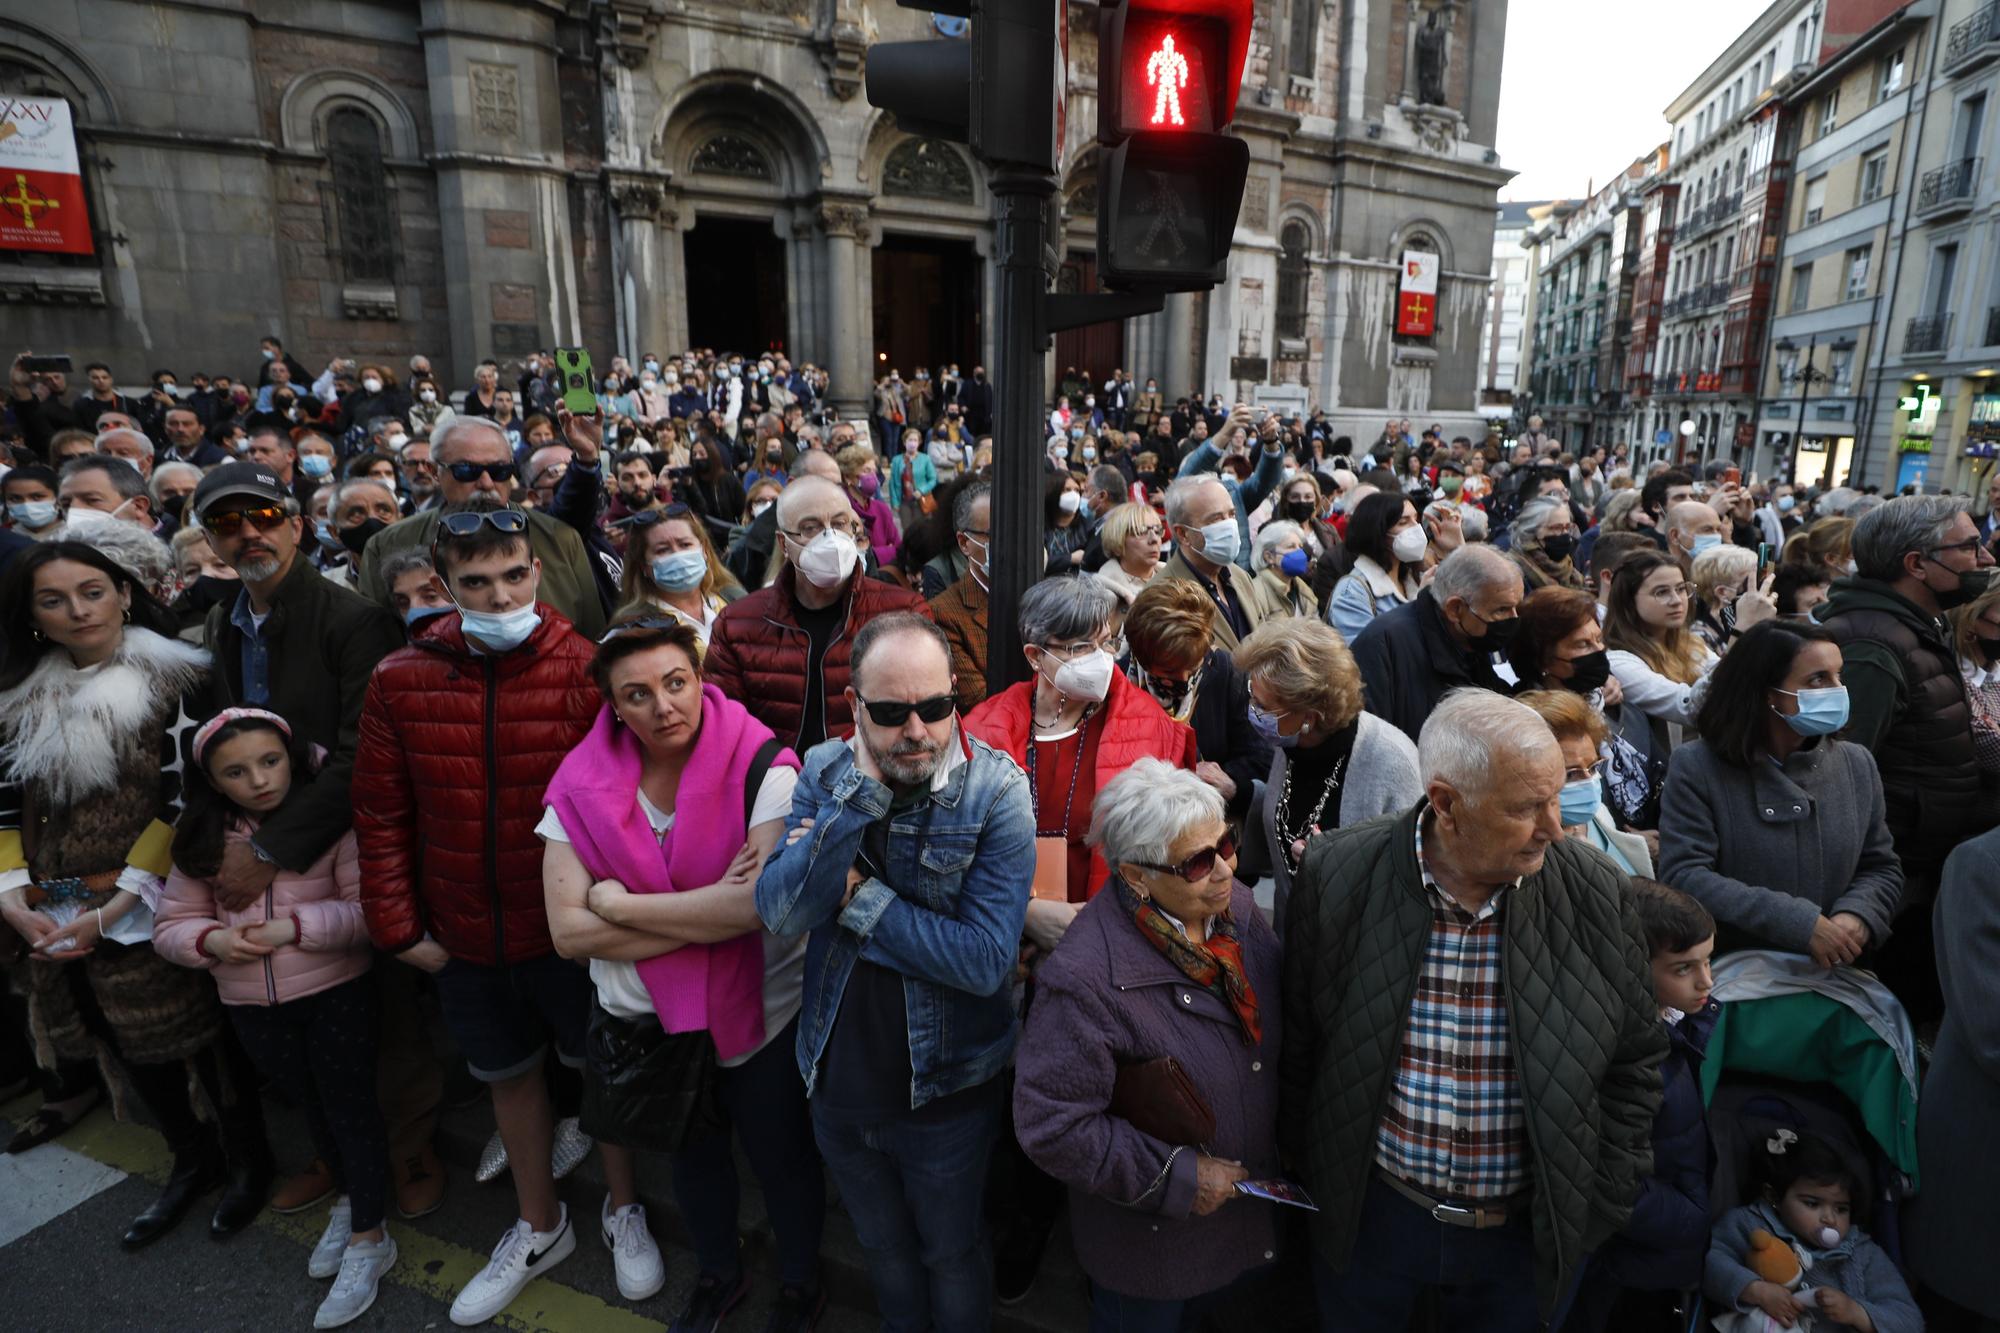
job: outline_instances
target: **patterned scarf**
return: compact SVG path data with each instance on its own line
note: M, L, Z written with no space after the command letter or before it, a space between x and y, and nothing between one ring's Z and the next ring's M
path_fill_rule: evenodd
M1248 979L1237 929L1227 911L1209 920L1209 938L1205 944L1194 943L1148 900L1142 900L1122 878L1115 880L1120 905L1131 914L1143 938L1193 982L1213 993L1234 1011L1248 1046L1261 1044L1261 1027L1257 997Z

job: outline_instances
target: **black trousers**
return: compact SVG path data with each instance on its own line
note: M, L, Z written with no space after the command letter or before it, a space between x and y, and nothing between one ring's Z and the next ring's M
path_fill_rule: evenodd
M236 1033L255 1064L304 1110L316 1152L331 1168L337 1185L350 1198L353 1229L369 1231L383 1222L388 1180L388 1142L376 1088L376 1066L379 1032L378 991L366 974L330 989L273 1006L231 1005L226 1009Z

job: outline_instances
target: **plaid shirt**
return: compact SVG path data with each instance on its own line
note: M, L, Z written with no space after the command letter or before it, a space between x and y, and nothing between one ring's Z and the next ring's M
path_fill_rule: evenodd
M1376 1165L1425 1193L1449 1200L1494 1201L1521 1193L1529 1184L1524 1106L1510 1051L1502 962L1507 888L1500 890L1476 913L1468 912L1442 890L1430 873L1423 854L1423 818L1418 819L1416 853L1432 915L1387 1106L1376 1133Z

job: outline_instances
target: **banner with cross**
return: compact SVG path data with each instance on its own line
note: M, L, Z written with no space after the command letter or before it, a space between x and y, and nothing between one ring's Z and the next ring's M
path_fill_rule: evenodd
M18 96L0 90L0 251L27 251L90 255L94 250L70 108L64 100Z
M1395 332L1401 336L1429 337L1435 334L1440 265L1440 256L1434 252L1410 250L1403 253L1398 288Z

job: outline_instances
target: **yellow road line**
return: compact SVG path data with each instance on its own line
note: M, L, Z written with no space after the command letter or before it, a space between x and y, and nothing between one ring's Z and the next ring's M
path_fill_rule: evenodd
M508 1308L487 1326L523 1333L661 1333L668 1325L547 1278L531 1282ZM459 1291L487 1262L487 1254L423 1233L411 1223L392 1217L388 1223L400 1254L387 1280L449 1305ZM65 1147L109 1166L162 1185L170 1172L171 1157L161 1136L137 1123L119 1123L101 1106L60 1139ZM325 1226L325 1210L283 1216L265 1209L254 1225L311 1249ZM0 1116L17 1124L31 1116L40 1099L32 1094L0 1108ZM579 1226L579 1249L588 1230ZM300 1264L299 1281L308 1283Z

